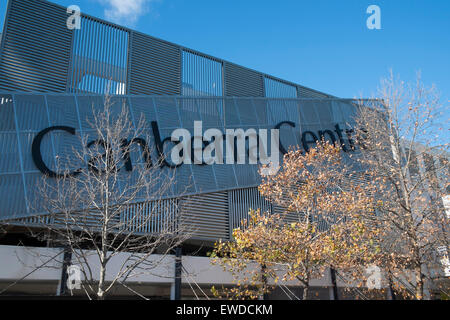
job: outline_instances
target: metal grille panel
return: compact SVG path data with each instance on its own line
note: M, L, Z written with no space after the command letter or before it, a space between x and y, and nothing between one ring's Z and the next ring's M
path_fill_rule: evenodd
M301 86L298 86L298 92L297 96L300 98L314 98L321 99L329 98L333 97L329 95L312 89Z
M182 57L183 58L182 65L182 95L189 96L222 96L223 92L222 87L222 63L218 61L206 57L189 51L183 50Z
M70 92L87 92L103 94L107 92L114 94L125 94L127 83L128 41L129 35L127 31L105 24L91 18L82 17L80 29L74 30L74 42L72 48L72 55L70 81Z
M0 62L0 89L32 92L90 92L103 93L109 82L111 94L134 94L193 95L226 96L326 98L330 96L315 90L296 85L250 69L174 44L83 14L80 30L70 31L66 25L67 14L65 7L39 0L10 0L2 42L2 56ZM293 92L296 86L298 93Z
M5 24L0 61L0 90L46 92L50 91L57 92L62 92L66 91L67 76L69 68L70 53L72 33L66 26L66 13L63 8L43 1L27 0L15 0L10 2L8 13L8 18Z
M133 31L131 39L131 45L132 49L130 53L131 57L129 69L130 77L129 92L132 94L144 94L153 95L157 94L172 95L181 95L181 49L174 45L150 37Z
M259 209L263 212L272 212L272 207L271 203L261 196L257 188L249 188L245 189L232 190L228 192L228 200L230 220L230 233L236 228L241 228L243 221L248 219L249 215L248 214L251 208L255 210Z
M230 63L226 62L224 66L225 66L225 96L248 97L264 97L263 79L263 75L255 71Z
M215 241L216 239L229 240L229 229L228 206L228 197L226 192L218 192L216 193L210 193L186 198L181 201L180 207L182 223L187 232L191 232L193 238L211 240Z
M278 80L273 79L268 77L264 77L265 89L265 96L267 97L278 98L297 98L297 88L293 85L288 84Z

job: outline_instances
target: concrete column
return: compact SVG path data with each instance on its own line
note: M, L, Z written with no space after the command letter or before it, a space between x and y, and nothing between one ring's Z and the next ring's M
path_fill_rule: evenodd
M57 294L57 296L63 296L67 294L68 293L67 282L68 277L67 270L68 267L71 263L72 258L72 254L70 250L70 248L66 247L64 249L63 261L61 273L61 279L59 283Z
M329 288L330 300L339 300L338 297L338 290L336 280L336 273L335 269L331 268L329 269L330 271L331 287Z
M182 248L178 246L175 250L175 267L174 280L171 287L171 300L181 300L181 288L182 266Z

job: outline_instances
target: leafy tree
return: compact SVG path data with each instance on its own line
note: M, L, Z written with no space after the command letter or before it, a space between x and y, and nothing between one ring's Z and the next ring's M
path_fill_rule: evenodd
M354 279L364 280L364 272L359 266L369 262L377 252L377 230L359 216L374 215L372 196L362 192L360 186L351 183L351 169L344 163L339 146L321 141L306 154L298 150L293 150L285 154L282 169L275 175L265 176L259 188L261 194L277 205L285 209L281 215L251 211L249 220L243 222L241 227L233 231L234 241L217 243L213 255L213 261L232 273L237 284L233 289L213 290L216 295L224 295L231 298L256 297L269 291L280 281L295 280L303 287L303 299L307 299L310 279L322 276L328 267L346 269ZM297 217L295 222L290 219L293 215Z

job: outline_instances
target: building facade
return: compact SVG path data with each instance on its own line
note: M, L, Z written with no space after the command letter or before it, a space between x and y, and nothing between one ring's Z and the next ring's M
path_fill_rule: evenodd
M223 60L82 14L80 28L71 30L66 23L70 15L65 8L46 1L26 0L11 0L8 5L1 46L0 67L0 86L2 110L2 157L1 186L4 196L1 218L22 220L40 212L31 209L34 186L45 171L42 166L53 169L55 157L67 157L74 140L71 134L60 130L49 131L41 142L38 155L32 153L32 146L38 134L49 127L68 126L81 135L90 129L87 123L92 116L90 108L103 106L103 94L108 90L116 104L126 104L133 119L138 119L141 114L145 115L151 143L155 142L151 122L156 122L162 140L166 139L175 128L193 129L194 121L202 121L203 129L218 128L224 132L230 128L280 129L281 152L296 145L305 147L320 136L348 144L351 119L355 111L351 100L338 99L326 94L255 71ZM238 226L250 208L257 207L278 210L260 196L256 188L260 181L257 164L241 164L202 166L196 165L184 165L176 169L177 188L195 199L187 211L196 230L195 239L206 240L229 239L231 230ZM42 165L37 164L36 157L42 158Z
M80 28L69 28L67 22L71 14L66 8L43 0L9 0L0 47L0 221L12 226L29 228L38 224L36 216L45 217L45 212L32 204L39 179L48 172L58 173L55 159L70 156L71 148L76 145L75 136L87 133L93 110L103 107L105 92L112 95L113 104L125 105L134 122L144 114L148 131L148 142L156 153L164 150L171 132L178 128L185 128L193 133L195 121L201 121L203 131L214 127L224 132L228 129L279 129L279 143L280 159L285 151L296 146L306 150L320 137L348 146L352 144L353 117L356 111L355 101L339 98L284 80L90 16L81 13ZM173 171L177 183L165 196L166 211L181 210L170 214L184 214L194 230L190 243L195 247L209 246L219 239L230 240L232 231L247 215L250 208L260 208L273 212L282 210L261 197L257 189L259 183L258 164L236 163L219 165L182 164L174 170L168 165L164 170ZM165 297L171 281L152 278L140 281L149 282L149 293ZM220 271L198 274L197 282L205 285L213 283L227 283L228 279L217 278ZM196 269L207 263L204 257L186 257L186 265ZM14 278L14 258L10 266L1 272L0 279ZM46 273L41 276L51 288L61 271L54 274ZM326 294L331 281L329 277L316 282ZM158 221L145 231L158 232ZM12 248L4 246L2 255L10 255ZM357 146L353 146L349 152L358 152ZM148 202L147 198L134 205ZM179 205L171 206L175 200ZM24 292L32 292L25 287Z

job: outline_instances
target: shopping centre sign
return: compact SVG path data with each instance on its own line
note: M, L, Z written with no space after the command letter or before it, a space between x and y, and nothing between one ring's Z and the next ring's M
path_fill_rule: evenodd
M289 148L280 142L280 128L284 126L292 128L297 127L293 121L283 121L278 123L271 129L256 129L250 128L244 129L238 128L222 130L215 128L210 128L203 131L202 121L194 121L194 130L193 136L189 130L182 128L175 129L169 137L161 138L159 127L157 121L152 121L151 125L154 142L149 142L142 138L122 139L124 165L125 171L132 171L133 166L126 150L133 144L139 145L142 151L142 155L148 166L153 166L149 145L155 145L158 157L161 161L160 165L175 168L185 164L189 165L236 164L268 165L263 170L262 174L273 174L277 172L280 166L280 155L286 154ZM334 128L325 129L315 132L307 130L300 134L302 148L307 152L321 139L340 144L343 151L347 152L355 149L355 143L352 137L353 129L343 129L336 123ZM62 177L67 174L76 175L81 172L81 168L68 173L52 171L44 162L41 147L42 140L49 133L55 131L63 131L72 135L76 135L76 128L67 126L53 126L44 129L37 133L32 142L32 157L35 165L41 172L51 177ZM166 143L172 143L173 147L168 155L164 153ZM84 147L89 148L99 140L92 140ZM101 141L101 145L107 146L107 142Z

